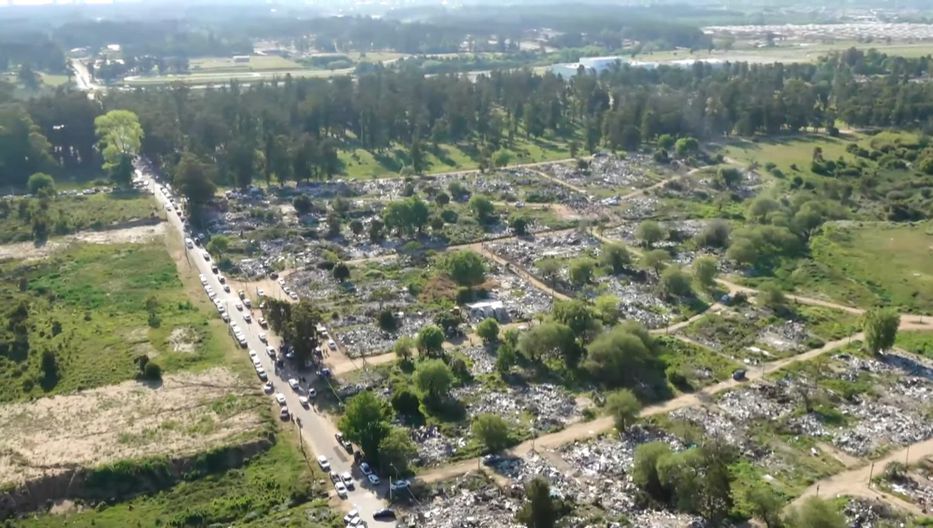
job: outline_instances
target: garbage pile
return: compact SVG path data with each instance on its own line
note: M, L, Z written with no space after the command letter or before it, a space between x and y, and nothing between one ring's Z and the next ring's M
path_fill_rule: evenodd
M378 328L374 320L368 316L352 315L345 316L333 321L332 330L348 357L354 358L379 354L390 351L400 336L414 336L422 328L431 323L432 315L418 312L409 314L404 312L400 317L396 317L398 328L395 332L387 332Z
M411 437L417 447L418 458L421 465L428 466L445 462L451 458L458 450L463 448L467 443L464 437L451 438L443 435L436 426L422 426L411 430Z
M756 419L776 420L788 415L794 410L794 403L787 384L772 384L760 382L756 382L742 389L727 392L720 397L717 403L722 412L739 422L745 422Z
M715 437L726 443L739 449L743 455L754 460L759 460L768 454L761 451L760 447L754 444L747 434L747 426L721 411L707 407L694 407L684 407L673 411L669 414L672 419L681 420L691 424L702 430L707 437Z
M464 402L471 416L486 413L496 414L512 420L517 420L526 414L533 417L533 426L539 433L563 428L568 424L579 420L582 415L573 394L560 387L550 384L534 384L518 387L508 387L504 390L489 391L480 386L470 385L454 389L453 394L456 398Z
M837 407L842 414L856 421L854 425L833 434L832 443L849 454L860 457L865 457L890 444L901 446L913 444L933 437L933 422L898 407L865 398L857 403L843 402Z
M651 284L630 281L623 277L608 276L600 279L600 284L605 284L607 292L617 297L620 301L619 309L623 319L637 320L650 329L661 328L669 325L673 317L673 307L664 301L657 293Z
M493 299L501 300L511 321L526 321L531 319L537 314L550 311L552 303L552 297L533 286L521 277L497 265L492 265L487 273L487 278L497 285L490 293Z
M496 357L488 351L486 347L478 345L471 345L457 349L471 360L471 374L475 377L495 371Z
M660 429L634 425L624 433L617 435L606 435L594 440L573 442L561 448L561 455L571 466L580 468L580 476L589 479L626 478L634 463L634 452L639 445L650 442L659 441L669 444L675 451L685 448L680 440Z
M524 528L514 520L522 502L521 498L509 496L491 483L476 483L476 477L468 475L457 479L453 485L416 506L412 513L403 517L401 525L414 527L435 528Z
M786 321L780 324L773 324L768 326L763 329L758 336L759 341L778 352L801 352L807 349L806 343L809 337L809 333L803 323L794 321Z
M900 516L887 504L881 501L863 498L851 498L843 509L843 514L846 519L847 525L852 528L879 528L883 526L890 526L889 521L900 521Z

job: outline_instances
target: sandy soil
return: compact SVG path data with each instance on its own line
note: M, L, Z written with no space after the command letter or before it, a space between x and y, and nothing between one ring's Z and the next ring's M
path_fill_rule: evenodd
M245 400L242 405L228 405L225 400L230 396L249 396L257 393L254 387L239 380L228 370L217 368L196 374L188 373L167 376L160 387L155 388L133 381L69 395L44 398L34 401L0 406L0 428L4 433L0 439L0 484L18 483L47 474L53 474L78 466L94 466L123 459L164 454L191 454L219 445L244 432L260 430L263 408L260 401Z
M62 237L53 238L43 245L37 246L32 242L28 242L0 245L0 260L13 259L20 259L31 260L43 258L56 251L77 242L100 244L133 243L144 243L165 236L165 223L160 223L155 225L102 231L86 231Z

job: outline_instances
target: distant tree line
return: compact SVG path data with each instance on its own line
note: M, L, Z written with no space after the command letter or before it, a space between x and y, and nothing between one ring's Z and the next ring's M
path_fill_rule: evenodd
M412 70L394 71L379 67L354 79L284 79L243 88L240 84L194 92L183 86L110 93L99 106L80 95L63 92L23 104L9 103L0 108L0 160L4 161L0 184L20 183L50 162L68 166L98 162L93 146L93 119L106 110L127 109L137 113L144 132L141 152L173 172L185 153L200 166L213 166L212 179L247 186L257 177L280 181L328 178L342 172L339 149L360 147L382 155L400 146L408 150L414 171L423 170L424 152L454 142L488 168L494 165L493 155L520 137L564 139L591 153L600 149L637 149L647 143L658 148L661 161L670 154L693 155L697 138L794 133L810 126L834 132L837 117L854 126L928 127L933 116L933 85L914 81L929 75L930 58L906 59L850 50L814 64L784 65L731 64L719 67L697 63L691 68L662 67L647 69L617 66L599 76L577 75L569 79L526 71L495 71L474 80L444 75L429 77ZM931 156L921 152L917 157L918 166Z

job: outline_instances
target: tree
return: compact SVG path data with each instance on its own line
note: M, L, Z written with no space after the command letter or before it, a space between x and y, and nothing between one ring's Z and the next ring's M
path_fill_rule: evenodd
M621 432L625 432L628 426L634 423L638 417L642 407L640 402L633 392L627 389L621 389L608 394L606 401L606 408L609 415L613 417L615 427Z
M781 528L782 524L781 513L784 507L784 502L780 496L769 485L761 483L746 487L742 490L743 500L747 505L748 511L756 518L764 522L767 528Z
M312 201L306 194L301 194L294 198L292 203L294 208L296 212L299 216L304 215L310 212L312 208Z
M512 158L512 153L509 151L504 149L500 149L493 153L492 157L492 161L495 167L499 168L507 166L510 162Z
M393 350L396 356L401 360L405 362L410 361L413 355L413 350L415 347L415 343L413 339L407 336L403 336L397 340L393 347Z
M511 216L509 220L509 224L514 234L519 236L523 236L527 234L527 229L530 222L528 218L524 215L520 214L516 214Z
M54 350L47 349L43 351L41 358L41 364L42 378L40 384L45 391L51 390L57 383L60 377L60 367Z
M865 349L874 354L878 354L889 348L894 344L897 332L900 322L900 315L892 309L886 308L874 308L867 311L864 315L862 321L862 325L865 336L864 343Z
M773 310L782 310L786 305L786 297L781 289L775 285L768 284L762 287L759 292L761 304Z
M205 162L195 154L190 152L184 152L174 170L174 184L193 206L205 204L212 199L216 190L216 186L214 182L215 172L213 165Z
M343 282L350 278L350 271L348 266L345 263L341 262L334 266L332 273L334 278L339 282Z
M734 188L742 179L742 174L739 169L732 167L720 167L717 171L716 178L716 182L720 187L730 189Z
M573 331L567 326L557 322L547 321L524 332L519 339L517 347L519 352L529 359L536 361L555 356L563 358L566 365L570 367L575 367L579 361L581 352L575 338Z
M488 413L484 413L475 417L472 424L471 429L473 435L485 448L488 453L500 452L511 444L511 439L508 424L500 417L494 414Z
M652 497L658 500L666 501L666 492L658 473L658 462L672 455L672 450L668 444L660 441L654 441L641 444L635 448L632 472L632 478L635 485Z
M354 236L358 236L363 233L364 227L363 222L357 219L353 219L349 224L349 227Z
M525 487L526 501L518 512L516 518L528 528L554 528L558 517L558 509L554 502L548 482L543 477L536 477Z
M103 168L110 173L113 180L119 185L128 185L132 178L132 160L139 152L144 134L143 129L136 114L127 110L113 110L95 118L94 122L99 147L104 161Z
M55 183L53 177L45 173L38 172L31 175L28 180L27 185L30 194L38 196L40 193L44 193L48 195L55 195Z
M576 287L583 287L591 281L595 267L595 261L589 257L580 257L575 259L570 263L569 270L569 275L571 284Z
M681 157L685 157L697 152L699 149L699 143L695 138L689 137L685 137L677 140L674 146L677 156Z
M615 243L603 243L600 253L600 262L604 268L614 275L620 275L631 263L631 255L623 244Z
M394 391L391 402L392 408L400 415L416 418L421 417L420 406L420 402L416 394L411 390L407 388Z
M593 303L596 313L602 322L607 325L614 325L620 319L621 315L620 307L621 301L617 296L610 294L603 294L596 298Z
M639 224L636 230L636 237L641 240L644 246L650 248L656 243L664 239L666 235L662 227L657 222L650 220L645 220Z
M696 241L701 247L710 248L725 248L729 246L729 237L731 229L728 223L723 220L716 219L709 222L697 236Z
M407 429L400 427L391 427L388 432L378 445L379 465L384 474L394 475L398 478L407 475L410 471L410 462L418 456L417 448L413 442Z
M444 261L444 268L453 280L461 286L472 287L481 284L485 279L486 268L482 257L475 252L468 250L461 250L450 253Z
M670 255L667 251L660 249L648 251L642 255L641 264L645 267L652 269L657 276L660 277L661 271L670 259Z
M535 263L535 266L543 279L553 285L560 276L560 272L562 268L561 262L557 259L553 258L543 258Z
M507 341L500 345L497 351L496 366L496 370L499 372L500 376L507 374L516 363L517 359L515 351L514 345Z
M710 288L715 285L715 279L718 273L718 262L712 257L704 256L696 259L693 264L694 275L699 283L706 288Z
M491 223L494 218L495 211L495 207L491 200L484 196L476 195L469 199L468 207L477 219L480 224L485 225Z
M681 267L677 266L670 266L664 270L660 277L659 286L661 290L665 295L677 297L686 297L692 294L691 283L689 276L685 273Z
M597 319L596 314L590 305L584 301L576 299L570 300L560 300L555 303L552 312L554 320L569 327L577 338L584 342L588 342L599 332L601 328Z
M631 384L639 380L643 381L651 368L657 368L656 359L652 350L650 338L635 333L628 327L620 325L609 331L598 336L588 347L588 354L583 366L594 379L601 381L611 387L618 387Z
M429 355L437 354L442 351L442 347L445 337L443 331L436 325L429 325L422 328L419 332L416 339L417 348L422 354Z
M419 363L416 368L414 375L414 382L419 389L425 396L426 401L433 403L439 403L447 397L450 389L454 381L454 377L449 367L441 359L427 359Z
M207 251L215 256L215 259L220 260L229 248L231 243L230 238L225 235L213 235L206 245Z
M790 528L846 528L848 524L845 519L837 509L829 502L816 497L810 497L798 508L789 514L786 520L786 525Z
M347 439L358 444L367 456L379 460L379 447L384 438L386 438L390 431L391 410L385 402L371 391L367 390L357 394L347 401L345 412L337 426Z
M499 326L497 321L492 318L487 318L477 324L476 331L479 336L487 345L496 341L497 341L499 332Z

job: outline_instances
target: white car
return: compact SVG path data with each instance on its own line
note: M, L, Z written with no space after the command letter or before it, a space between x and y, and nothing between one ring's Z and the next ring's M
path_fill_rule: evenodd
M331 467L328 460L326 456L322 455L320 455L317 459L319 465L323 471L328 472L330 471Z
M226 293L230 293L231 290L229 285L227 284L223 284L223 289Z
M272 382L268 381L264 384L263 388L264 392L268 393L272 393L273 389L274 391L274 386Z
M380 481L379 477L374 474L371 473L367 475L367 477L368 481L373 485L379 485L381 481Z
M257 294L260 298L265 296L265 293L263 289L259 288L258 290L257 288Z
M243 313L243 318L246 323L250 323L252 322L252 318L250 314L248 313Z
M344 519L343 519L346 525L350 525L352 521L353 521L360 518L358 510L354 509L345 515Z
M255 368L258 368L262 367L261 361L254 357L253 362Z
M256 360L258 357L258 355L255 350L251 349L248 351L248 355L249 355L251 359Z
M267 335L264 333L260 333L258 336L258 338L261 342L266 343L268 342Z
M267 354L270 358L275 359L276 355L276 352L274 348L270 346L267 346L266 349Z
M347 488L353 490L355 486L350 472L345 472L340 475L341 479Z
M206 286L208 281L207 280L206 276L203 274L199 274L199 278L202 285Z
M398 491L406 489L410 486L410 481L404 479L401 479L390 482L390 489L393 491Z
M284 394L280 393L275 393L274 398L279 405L283 405L287 402L286 401Z
M241 311L243 310L243 306L241 303L237 302L236 304L235 302L235 308L237 311Z
M278 280L277 278L277 282L280 286L284 286L285 284L285 282L283 278L279 278Z
M304 396L299 396L298 400L302 407L307 408L309 407L309 401L308 397Z
M297 294L293 291L294 292L289 293L289 297L293 300L297 301L299 298Z
M360 471L365 475L369 476L369 475L373 473L371 468L367 462L361 462L359 466Z
M207 251L203 251L202 254L202 256L204 260L209 262L211 259L210 255Z
M335 488L339 497L344 498L348 497L348 491L346 485L341 481L337 481L335 484Z
M299 382L296 378L291 378L287 380L289 385L296 393L300 389Z
M260 367L256 369L257 374L260 379L264 381L268 381L268 377L267 374L264 369Z

